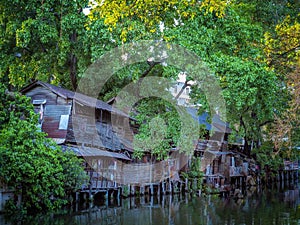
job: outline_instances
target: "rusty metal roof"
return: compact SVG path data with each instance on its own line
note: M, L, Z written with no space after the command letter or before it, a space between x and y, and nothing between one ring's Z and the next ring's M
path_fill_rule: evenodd
M71 99L83 105L94 108L104 110L121 115L125 117L130 117L127 114L113 107L105 102L95 98L76 92L71 91L51 84L40 81L35 81L22 89L20 92L25 93L29 90L37 86L38 85L42 86L50 90L61 97L67 99Z

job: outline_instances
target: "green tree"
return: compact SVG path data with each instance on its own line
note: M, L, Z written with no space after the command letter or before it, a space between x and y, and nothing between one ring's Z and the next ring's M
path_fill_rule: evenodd
M296 17L299 12L300 5L300 1L288 0L271 0L267 1L261 0L257 0L255 1L241 1L251 7L250 9L253 16L253 19L258 22L263 26L265 30L272 30L275 26L283 21L285 17L289 15L293 18Z
M231 1L215 0L193 1L151 1L147 0L139 1L97 1L91 8L91 14L85 16L82 12L82 8L87 7L88 1L73 1L71 5L64 1L44 2L40 3L28 1L20 4L3 2L1 9L3 37L1 41L1 61L2 79L20 87L31 78L37 78L47 80L55 79L51 82L59 83L66 87L76 88L77 78L81 76L89 64L95 61L107 51L121 45L125 42L146 39L161 39L178 44L198 55L210 68L211 72L219 78L227 105L227 118L239 134L245 138L249 150L252 142L258 146L262 138L262 131L265 125L273 121L274 112L281 113L283 106L284 92L280 87L281 83L275 75L274 71L268 69L267 63L274 62L275 55L291 56L289 49L297 50L298 42L298 26L296 22L292 27L291 17L297 15L297 3L293 1ZM99 95L102 99L107 100L117 95L122 88L129 84L150 75L167 78L175 82L179 72L186 72L184 68L173 66L166 66L159 62L151 65L147 62L140 62L119 71L107 82ZM203 91L199 85L193 85L192 90L193 102L202 104L205 111L209 108ZM144 108L139 110L145 114L139 122L151 121L150 117L145 116L147 111L152 112L150 107L163 105L163 101L157 98L147 99L148 111L142 101L138 103ZM265 33L266 42L265 51L262 41L266 30L270 31L275 24L285 18L288 13L292 16L276 28L277 32ZM140 129L140 137L146 138L151 129ZM167 120L174 121L178 119L176 113L169 113ZM192 73L187 76L187 81L200 79ZM296 34L293 39L286 39L292 34ZM179 132L178 125L173 131ZM175 138L179 135L172 133ZM299 54L295 50L292 54Z
M223 12L222 16L218 16L214 13L208 13L202 8L186 5L184 9L194 15L189 17L180 17L179 23L174 23L174 15L164 14L162 21L166 21L166 29L160 31L156 30L152 35L147 34L141 35L136 33L135 29L127 29L125 37L129 36L135 41L142 37L162 37L169 42L178 44L197 54L206 63L210 70L200 72L213 73L220 81L226 103L228 120L239 135L244 137L246 144L246 149L249 154L251 147L258 146L262 140L262 133L265 125L274 122L274 111L278 112L282 110L281 102L284 92L280 90L280 83L274 72L268 70L263 49L264 27L261 23L253 18L255 11L252 3L235 2L227 5ZM162 76L175 82L179 72L184 72L185 68L176 68L160 64L155 66L149 65L146 62L131 66L119 72L117 78L108 83L103 94L116 93L129 83L149 75ZM113 36L121 42L122 32L131 22L126 21L131 18L137 26L146 27L145 31L159 25L156 21L152 27L142 17L136 18L144 11L135 11L130 14L130 10L123 13L123 8L118 8L114 14L105 11L106 7L102 6L96 7L94 12L100 13L103 17L105 24L112 27L112 35L120 34L120 38ZM202 110L210 110L204 91L200 85L196 84L192 86L191 96L195 102L203 105ZM184 87L188 85L189 80L201 81L200 74L196 76L192 73L187 73L187 81ZM151 129L141 129L138 137L147 139ZM155 69L160 66L160 72L156 74L149 72L145 74L144 71ZM148 116L152 105L148 100L148 109L141 110ZM141 122L147 121L143 116ZM107 24L112 20L113 24ZM152 20L151 16L147 20Z
M37 211L57 209L68 202L68 195L72 192L77 190L86 180L81 161L75 155L70 153L66 154L53 142L49 139L45 138L45 134L39 131L37 127L37 116L34 112L29 99L16 93L8 92L6 88L1 83L0 90L1 101L0 106L0 171L1 183L13 189L16 197L20 196L19 202L15 199L10 202L11 207L19 207L29 213L32 213Z
M8 2L3 0L0 5L0 18L1 22L0 31L1 35L0 48L0 77L2 81L7 82L17 87L22 87L32 80L37 79L63 85L70 88L76 89L77 85L77 80L80 76L89 62L88 47L85 36L87 16L84 15L83 10L88 4L88 0L64 1L34 1L30 0L22 1L12 1Z
M300 134L299 127L299 100L300 86L299 74L300 52L299 50L300 46L300 14L294 17L291 16L292 14L287 16L271 30L265 33L265 43L264 50L267 56L267 62L269 67L277 73L282 83L281 86L287 93L284 103L285 111L280 114L276 114L276 118L275 122L271 128L269 133L270 139L274 142L276 154L280 154L287 158L293 158L295 154L294 149L295 146L299 146L299 138Z
M229 3L228 1L218 0L203 0L205 1L185 0L177 1L169 0L162 1L156 0L128 1L115 0L110 1L96 1L92 8L93 15L89 16L93 19L104 18L104 23L108 28L111 31L117 27L121 27L122 29L120 37L123 42L127 42L127 33L131 30L136 29L136 21L144 26L146 30L151 33L159 33L160 31L159 25L163 24L168 27L174 25L174 20L181 20L181 18L193 18L196 14L197 11L202 11L208 13L213 13L218 17L223 17L225 14L226 8Z
M246 146L246 151L250 153L251 146L258 146L262 139L262 133L265 125L274 122L274 111L280 111L282 107L280 85L275 73L267 69L267 65L264 61L265 57L263 50L263 44L261 41L264 36L264 31L261 24L253 20L253 13L250 5L239 3L235 3L226 9L226 17L222 18L217 18L212 15L204 15L200 12L191 20L184 21L184 25L166 31L166 35L171 40L191 50L201 57L207 64L212 72L219 78L226 104L227 118L236 132L245 139ZM208 109L203 91L196 86L192 87L192 91L191 96L196 103L202 104L204 111Z
M300 13L296 18L292 18L288 15L281 23L277 24L274 30L269 32L265 32L265 43L264 50L267 56L267 62L269 66L277 71L281 75L283 75L283 79L284 81L284 76L288 73L295 71L295 67L299 62L300 54L299 50L300 46Z

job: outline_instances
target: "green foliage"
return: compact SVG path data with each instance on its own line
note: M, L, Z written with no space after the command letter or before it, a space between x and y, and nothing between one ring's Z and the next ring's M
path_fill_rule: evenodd
M139 134L136 135L134 139L134 145L135 149L134 153L136 157L140 158L145 152L149 152L157 156L158 159L163 159L167 157L168 153L172 146L177 144L179 137L180 133L181 123L179 116L175 108L169 103L161 99L155 98L151 98L147 99L144 99L137 105L136 109L139 113L136 117L139 124Z
M291 14L286 16L283 21L279 23L271 30L265 33L265 43L264 50L267 56L266 62L268 63L269 67L276 72L278 77L282 80L282 89L285 89L286 93L285 98L282 99L284 111L276 115L276 119L270 130L270 136L274 143L277 151L284 151L288 158L293 155L293 147L298 145L299 141L299 132L300 92L300 81L299 76L300 54L299 50L300 44L300 20L299 7L294 11L298 14L292 18ZM294 2L295 6L300 3Z
M124 197L128 197L130 194L130 190L128 186L123 186L122 189L122 196Z
M200 163L201 165L201 159L199 158L193 157L191 161L191 167L190 167L188 172L182 172L181 175L185 178L191 179L192 178L201 178L203 176L203 172L200 170L201 166Z
M183 172L180 174L184 177L182 178L187 178L192 185L191 186L191 190L189 191L195 192L201 190L203 190L203 181L202 183L203 177L203 171L201 171L201 158L197 157L192 157L191 162L191 164L189 169L187 172Z
M292 18L289 16L286 17L282 23L276 25L275 30L265 33L265 44L264 49L267 56L267 61L269 66L277 71L280 76L285 75L295 71L295 66L299 65L300 55L299 50L300 44L299 40L300 36L300 13L296 18Z
M240 1L251 7L249 10L250 11L252 15L254 20L259 22L266 30L270 30L271 29L278 24L282 22L287 15L289 15L293 18L296 17L299 12L300 5L300 1L291 0L287 0L283 1L279 0L271 0L267 1L261 0L251 2L247 1Z
M263 126L273 121L274 112L279 113L282 109L282 101L286 93L280 89L281 85L274 72L268 70L267 65L263 63L264 59L263 45L261 42L264 36L263 28L261 24L253 20L253 5L249 3L234 3L227 10L226 17L222 18L216 18L211 15L205 15L198 13L193 20L184 21L184 26L180 26L167 30L165 35L171 40L191 50L200 56L206 63L210 70L209 72L219 77L220 85L224 93L222 93L226 103L227 119L239 135L245 138L247 142L253 141L258 144L258 140L262 140L262 130ZM209 103L203 90L197 86L192 86L192 91L191 96L194 102L202 104L202 109L209 110ZM189 79L190 74L187 74Z
M213 14L207 14L201 10L193 10L193 18L182 17L179 24L168 27L163 32L164 39L182 46L197 54L206 64L206 69L202 68L194 68L195 74L191 73L187 73L187 79L197 81L203 84L203 78L211 74L216 75L219 79L220 83L226 103L227 119L234 127L239 136L244 137L248 143L252 142L257 143L262 140L262 130L265 125L273 122L273 117L275 110L278 114L282 109L282 102L286 94L280 89L281 85L274 72L268 70L267 65L263 63L265 58L263 50L263 45L261 41L264 37L264 28L260 22L253 19L253 15L255 12L255 5L252 3L237 2L229 5L226 9L226 16L222 17L217 17ZM109 82L108 82L103 92L108 98L112 97L118 93L120 89L131 82L136 82L147 68L147 63L140 63L118 71L118 75ZM213 99L207 99L206 91L210 89L209 84L206 79L205 86L197 85L192 85L192 91L191 95L194 103L202 104L201 111L210 110L209 103L218 101L218 95ZM151 147L151 140L148 138L150 134L149 125L142 125L145 121L151 121L144 118L138 119L142 126L136 142L136 146ZM161 76L176 80L178 74L178 70L184 70L188 68L173 68L169 66L162 66L161 71L150 75ZM145 33L144 36L137 34L135 29L129 30L127 34L132 34L132 40L138 40L143 37L158 37L153 34ZM147 113L154 107L159 107L148 102L143 106L145 109L139 111L140 117L147 117ZM116 41L116 45L120 44L116 35L120 33L125 23L117 24L111 34ZM178 132L173 139L178 140ZM165 142L161 142L162 146L167 146ZM115 13L118 13L123 8L119 8ZM121 19L126 22L126 15ZM136 151L139 156L141 156L141 151ZM175 130L179 131L178 126L175 126ZM109 17L114 17L108 12L107 12ZM135 23L140 24L138 18ZM109 44L105 46L113 46ZM103 8L101 10L108 10ZM216 90L209 90L212 92Z
M226 9L229 4L229 2L221 0L205 0L200 2L198 1L182 0L178 1L170 0L161 1L157 0L145 0L137 2L114 0L109 1L94 1L99 4L95 4L92 10L92 15L90 15L92 20L96 20L100 18L104 18L104 24L107 25L109 30L111 31L116 28L121 27L122 31L120 35L121 42L126 42L128 39L127 33L136 28L135 26L137 21L149 33L160 33L159 25L162 23L168 27L174 25L174 19L182 20L180 18L193 18L196 14L197 11L202 11L207 14L212 14L217 17L224 17Z
M263 64L257 63L250 61L244 61L237 57L224 57L217 58L215 67L219 75L223 77L222 84L224 88L223 94L226 101L229 121L233 124L239 124L238 133L248 140L261 140L262 128L264 125L273 121L273 115L275 110L279 111L281 107L280 104L280 96L275 96L281 92L275 73L266 70Z
M76 191L81 189L83 184L87 184L89 180L89 178L83 168L84 164L84 160L83 159L79 159L73 152L70 151L62 152L60 148L56 154L63 169L64 182L64 186L63 186L66 197L70 197L69 195L75 192Z
M5 80L9 79L9 83L17 87L21 87L28 83L31 79L39 79L45 81L51 81L56 84L60 83L71 88L73 84L72 79L77 78L78 74L82 73L89 59L87 54L88 49L85 37L85 26L87 18L81 10L88 5L88 0L64 1L39 1L27 0L21 2L17 0L9 2L2 0L0 10L0 18L2 25L0 28L1 37L0 46L0 77Z
M257 155L256 156L257 161L260 165L263 170L267 165L271 170L277 171L283 164L283 158L281 155L277 154L274 148L274 144L271 142L267 141L263 143L263 144L261 147L253 150L253 154Z
M24 96L14 93L7 92L5 87L1 84L0 89L1 100L0 109L1 114L0 133L0 172L1 182L12 188L15 192L15 196L20 195L21 199L20 206L17 201L10 202L10 206L21 208L25 212L32 213L36 211L56 209L67 203L68 194L73 191L77 190L83 182L85 182L84 172L81 166L81 161L79 161L75 155L62 153L61 149L53 142L49 139L45 138L45 134L39 131L37 127L37 116L33 111L33 107L28 99Z

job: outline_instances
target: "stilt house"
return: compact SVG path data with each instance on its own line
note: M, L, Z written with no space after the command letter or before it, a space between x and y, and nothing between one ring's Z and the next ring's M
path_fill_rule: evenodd
M39 128L44 132L66 151L73 151L80 157L84 158L86 163L85 168L90 177L90 183L82 190L98 190L112 188L118 188L124 185L128 185L145 186L159 183L165 180L179 180L179 175L178 171L187 163L187 158L177 156L178 152L170 153L170 157L168 160L159 162L133 162L132 157L133 149L132 145L133 135L137 132L137 128L132 125L133 119L123 112L100 100L40 81L35 81L21 90L21 93L31 98L36 113L39 114Z
M85 169L90 174L92 188L116 187L123 182L122 169L123 165L131 161L130 154L132 151L132 137L134 127L129 126L131 118L127 115L104 102L79 93L73 92L41 81L37 81L22 89L21 93L31 98L35 112L39 114L39 125L42 131L46 133L48 138L52 138L57 144L61 145L63 150L69 150L73 151L80 157L84 158L86 163Z

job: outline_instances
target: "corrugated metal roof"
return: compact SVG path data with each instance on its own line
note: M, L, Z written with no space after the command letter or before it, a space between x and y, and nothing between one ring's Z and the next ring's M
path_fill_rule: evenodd
M51 84L40 81L35 81L27 86L21 90L21 93L24 93L36 86L40 85L50 90L61 97L67 99L72 99L83 105L94 108L99 109L105 110L111 112L121 115L125 117L129 117L127 114L113 107L105 102L102 101L92 97L79 93L68 90Z
M65 138L51 138L52 140L58 144L63 144L65 142Z
M63 150L66 151L70 150L74 152L77 156L88 157L108 157L120 159L131 161L131 159L127 156L123 154L119 153L111 152L95 148L82 146L62 146Z
M231 129L229 128L229 124L221 120L219 116L217 115L213 115L212 121L211 124L207 122L208 118L209 118L209 114L206 112L200 115L198 115L198 112L196 108L195 108L190 107L186 108L187 112L191 115L194 120L199 122L200 125L205 125L206 130L210 130L212 129L215 131L225 133L231 133Z
M232 152L227 152L217 151L207 150L207 152L208 152L215 155L220 156L218 155L223 155L236 154Z

